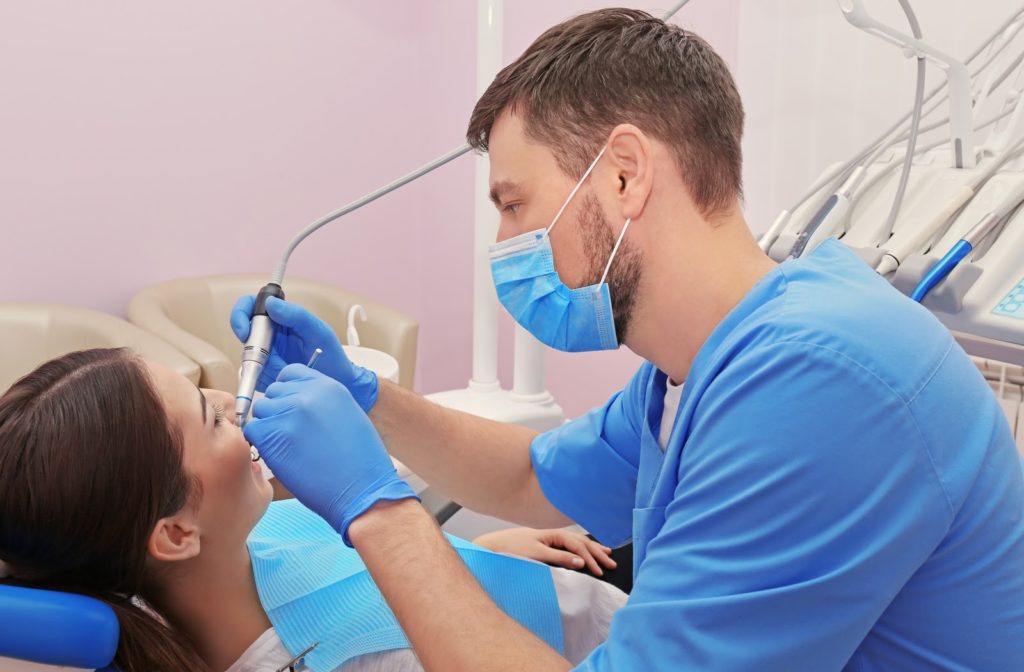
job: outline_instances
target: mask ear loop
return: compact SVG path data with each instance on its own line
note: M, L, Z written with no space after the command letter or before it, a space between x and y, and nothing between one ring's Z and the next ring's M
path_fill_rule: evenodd
M598 154L575 186L555 216L552 222L546 230L545 235L549 234L551 230L557 222L571 201L593 170L607 149L607 145L605 145Z
M631 218L627 218L621 232L617 239L605 268L599 284L598 286L604 284L610 270L610 268L620 246L626 232L631 222Z

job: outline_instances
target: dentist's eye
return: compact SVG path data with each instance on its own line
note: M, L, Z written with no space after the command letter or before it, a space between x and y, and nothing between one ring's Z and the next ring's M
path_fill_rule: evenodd
M519 209L522 205L519 203L512 203L502 207L502 211L513 215L517 214Z

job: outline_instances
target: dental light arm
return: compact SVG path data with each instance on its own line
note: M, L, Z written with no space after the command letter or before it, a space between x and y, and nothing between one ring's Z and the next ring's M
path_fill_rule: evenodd
M870 165L871 161L864 160L875 152L883 151L894 143L906 138L906 132L900 131L913 116L913 107L866 146L850 160L819 178L811 188L789 209L789 213L796 213L800 207L829 185L846 179L857 165ZM1024 7L1021 7L983 40L968 57L964 63L971 65L982 56L986 49L996 45L972 74L973 78L983 73L1006 48L1024 25L1021 20L1024 15ZM939 105L948 99L947 86L943 83L931 90L924 98L924 103L931 105L922 113L925 117ZM777 232L770 236L766 233L762 240L762 248L768 250L779 235L786 231L787 226L799 226L799 222L793 220L791 216L787 216ZM948 123L948 117L939 122L940 126ZM997 81L1001 83L1008 71ZM937 127L927 127L923 130L933 130Z
M906 191L913 163L914 153L919 135L920 123L922 115L926 70L926 60L920 53L917 58L917 66L914 109L908 138L903 167L894 199L887 217L883 233L883 239L887 240L892 234ZM897 0L906 15L915 39L922 40L922 32L918 21L908 0Z
M971 92L971 79L965 64L938 50L923 41L904 34L878 21L869 15L862 0L839 0L840 7L846 19L851 25L889 41L919 58L929 58L946 70L949 88L950 126L954 168L970 168L974 166L975 159L973 135L973 104Z
M809 244L813 247L826 237L847 228L854 193L866 176L866 169L859 164L849 175L841 188L829 198L797 237L790 251L790 258L800 257ZM925 56L920 50L917 54L917 70L915 97L902 172L893 202L886 220L886 229L891 232L902 203L910 173L925 101L924 91L925 81ZM839 4L850 22L862 28L876 28L868 31L877 34L878 25L892 33L888 28L874 22L863 10L863 6L856 3L849 3L840 0ZM921 31L918 21L908 0L899 0L916 40L920 41ZM882 142L867 159L866 166L872 163L893 144ZM858 14L851 20L850 13Z

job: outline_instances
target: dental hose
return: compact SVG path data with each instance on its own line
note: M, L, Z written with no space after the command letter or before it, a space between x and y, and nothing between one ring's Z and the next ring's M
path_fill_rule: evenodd
M924 56L919 54L917 58L917 66L915 96L910 130L904 162L895 196L886 220L883 237L886 241L891 237L907 188L918 137L924 102L924 97L926 70L926 60ZM908 0L898 0L901 7L906 15L915 39L921 40L923 36L918 20Z
M235 407L237 425L243 428L250 409L258 380L268 358L274 333L273 325L265 309L266 300L271 297L284 299L283 280L290 257L299 244L313 233L327 224L376 200L463 155L472 149L466 144L447 153L441 157L361 198L320 218L300 231L288 244L269 283L263 286L257 295L250 332L243 348L243 356Z

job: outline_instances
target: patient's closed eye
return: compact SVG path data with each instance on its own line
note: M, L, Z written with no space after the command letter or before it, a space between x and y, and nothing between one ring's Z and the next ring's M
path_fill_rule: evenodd
M225 421L226 417L225 411L223 406L217 403L212 403L211 405L214 411L214 421L215 427L221 425Z

